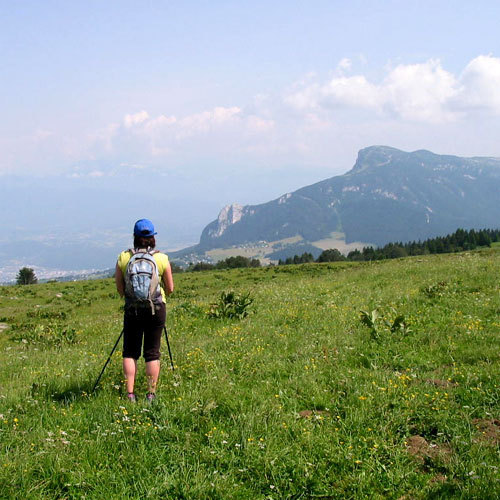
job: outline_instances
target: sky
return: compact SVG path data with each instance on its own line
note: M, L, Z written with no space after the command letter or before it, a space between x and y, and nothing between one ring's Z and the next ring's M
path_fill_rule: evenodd
M167 246L174 247L195 243L202 229L227 203L259 204L303 186L350 170L360 148L380 144L411 151L425 149L444 154L500 157L500 39L498 35L499 1L354 0L198 1L13 1L0 0L0 187L3 205L28 198L16 230L49 237L55 217L68 238L92 227L102 199L107 198L107 213L115 206L117 213L100 223L108 231L128 234L135 218L143 217L140 200L151 188L165 218L157 217L169 235ZM81 213L76 225L65 219L65 210L52 210L50 219L43 221L43 199L30 207L28 201L39 186L45 186L46 197L57 200L60 192L75 193L73 213ZM90 211L78 192L99 192Z

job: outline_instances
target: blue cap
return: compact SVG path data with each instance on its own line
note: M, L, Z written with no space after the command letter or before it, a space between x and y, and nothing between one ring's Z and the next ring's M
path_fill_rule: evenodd
M135 223L134 230L134 236L150 237L157 234L154 229L154 225L150 220L146 219L140 219Z

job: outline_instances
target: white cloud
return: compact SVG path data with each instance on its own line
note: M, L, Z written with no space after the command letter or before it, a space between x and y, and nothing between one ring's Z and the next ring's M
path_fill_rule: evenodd
M321 85L314 83L295 93L285 97L285 102L300 110L342 107L356 107L377 109L381 107L382 103L380 89L366 80L364 76L359 75L357 76L347 77L343 76L335 77L325 84Z
M495 114L500 114L500 58L489 56L481 55L472 60L466 67L461 76L462 90L457 105L470 110L476 109L488 111Z
M247 119L247 125L249 130L256 133L265 132L269 131L273 129L275 125L275 120L265 119L255 115L250 115Z
M97 143L109 154L120 155L139 162L150 156L159 160L162 157L175 157L175 155L214 154L242 154L252 148L251 141L257 141L275 128L275 120L267 114L269 110L248 112L237 106L226 107L218 106L208 110L184 116L164 115L154 116L145 111L125 115L121 125L112 124L105 128L97 137Z
M134 114L129 114L125 115L123 122L125 127L129 128L135 125L143 123L149 119L149 114L145 111L144 110Z
M457 80L454 75L444 70L438 60L430 60L425 63L409 65L400 65L394 68L379 87L380 91L383 96L383 104L393 111L401 118L407 120L437 123L452 121L457 118L456 114L450 107L451 100L457 95L459 86Z
M325 105L341 105L351 107L360 107L378 109L382 102L380 89L376 86L372 84L363 76L353 76L351 77L342 77L334 78L327 84L323 87L322 91L321 102Z
M138 133L148 133L154 130L170 128L178 132L181 131L186 135L199 132L206 132L218 126L221 126L231 121L241 113L240 107L216 107L211 110L193 114L180 118L173 116L160 115L155 118L151 117L148 112L143 111L133 114L128 114L124 116L123 123L124 127Z
M174 116L170 116L168 117L164 115L161 115L157 117L157 118L149 120L145 123L148 128L153 128L173 125L177 122L177 118Z
M237 107L223 108L225 107L217 107L210 111L205 111L200 113L187 116L183 118L179 121L179 131L177 135L178 138L183 138L198 133L204 133L216 128L227 124L234 121L241 112L241 108Z
M394 117L400 120L436 124L456 121L464 117L465 112L470 114L480 110L500 115L500 59L490 56L479 56L469 63L461 75L457 76L445 70L439 60L433 59L417 64L401 64L393 68L388 68L387 73L381 82L372 82L364 75L345 76L341 71L350 69L350 60L341 60L337 68L337 74L327 82L321 83L308 79L298 84L284 98L285 103L297 110L307 113L314 111L331 112L336 109L362 109L370 111L380 118L389 118Z

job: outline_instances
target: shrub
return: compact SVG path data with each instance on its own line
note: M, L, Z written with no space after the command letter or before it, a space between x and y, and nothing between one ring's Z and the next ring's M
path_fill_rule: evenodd
M227 292L222 292L217 302L212 304L208 314L209 318L231 318L242 319L248 315L248 308L253 302L253 300L248 293L243 295L237 294L232 291Z
M369 311L360 310L360 321L370 329L370 335L373 340L379 341L383 332L388 333L389 331L393 334L398 333L405 335L412 332L404 315L398 313L394 308L390 308L390 311L385 315L376 309ZM392 315L394 319L390 319Z
M180 273L184 272L184 270L181 266L176 263L171 261L170 263L171 267L172 273Z

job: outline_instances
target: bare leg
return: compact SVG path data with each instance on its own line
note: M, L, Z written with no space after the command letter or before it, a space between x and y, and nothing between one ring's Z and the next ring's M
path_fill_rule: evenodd
M129 393L134 393L134 386L137 369L137 360L130 358L123 358L123 370L125 378L127 391Z
M146 374L148 382L148 392L155 393L160 371L160 360L155 360L146 362Z

